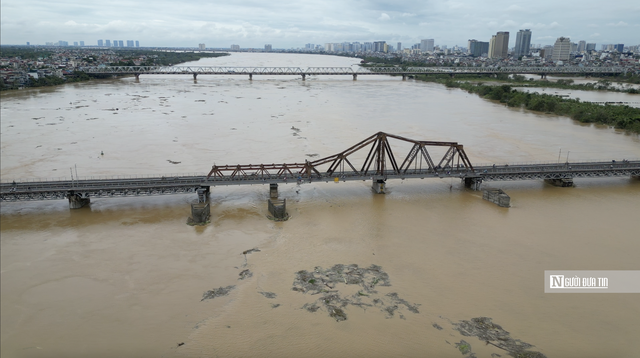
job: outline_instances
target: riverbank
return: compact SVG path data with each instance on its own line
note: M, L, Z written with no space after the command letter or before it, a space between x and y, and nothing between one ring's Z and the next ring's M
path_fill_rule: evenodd
M470 93L474 93L484 98L501 102L510 107L518 107L533 111L548 113L569 117L582 123L595 123L609 126L636 134L640 133L640 109L622 105L603 105L581 101L577 99L562 98L554 95L522 92L515 89L510 84L494 85L487 85L481 82L475 83L442 76L420 75L414 77L418 80L443 84L449 88L460 88ZM537 85L541 81L536 81Z

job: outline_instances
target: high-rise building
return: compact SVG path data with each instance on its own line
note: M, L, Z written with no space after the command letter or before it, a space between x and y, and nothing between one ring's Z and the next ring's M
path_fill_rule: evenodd
M85 46L84 41L80 41L80 46L83 47Z
M230 50L233 51L238 51L240 50L240 46L236 44L232 44L230 47Z
M127 47L134 47L134 41L132 40L128 40L126 41L127 43Z
M624 44L615 44L613 47L615 48L613 49L620 53L622 53L624 50Z
M74 43L74 46L78 46L78 42L76 40Z
M107 47L111 47L111 41L109 40L105 40L105 46Z
M265 44L264 48L265 52L271 52L272 50L272 45L270 44Z
M139 42L137 39L135 42L135 46L138 47L139 47Z
M421 42L420 48L422 52L433 52L434 50L434 39L422 39Z
M120 47L124 47L124 41L122 40L118 40L118 46Z
M58 46L68 46L68 41L64 41L60 40L58 43Z
M565 61L569 60L571 47L571 43L569 38L561 37L557 39L553 48L552 61Z
M586 50L587 52L594 51L595 51L596 47L596 43L587 43L586 46Z
M530 49L531 36L531 32L528 28L524 30L521 30L517 33L515 49L515 54L514 52L515 57L525 56L529 55Z
M200 50L204 50L206 49L206 45L204 43L200 43L198 46Z
M586 51L586 41L582 40L578 42L578 47L577 51L582 53Z
M101 38L97 43L99 47L102 47L103 45L103 41ZM107 41L109 41L108 39Z
M30 42L26 42L26 45L29 46L30 46Z
M397 52L401 52L402 50L402 46L401 42L397 42Z
M492 36L493 47L490 41L489 58L507 58L508 53L509 32L499 32L494 36Z
M474 39L472 40L468 40L468 48L467 53L475 57L480 57L483 55L488 54L489 50L489 42L482 42Z
M376 41L374 42L373 43L373 47L372 51L375 52L385 52L385 48L386 42L384 41Z

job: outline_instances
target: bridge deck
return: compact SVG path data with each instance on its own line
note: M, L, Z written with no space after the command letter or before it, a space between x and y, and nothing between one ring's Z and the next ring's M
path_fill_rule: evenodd
M143 177L145 178L114 178L16 182L5 182L0 184L0 201L51 200L68 198L69 193L83 198L100 197L141 196L188 193L195 193L198 188L220 185L245 185L279 183L295 183L326 182L335 180L344 181L383 179L438 178L479 179L483 181L504 181L546 179L591 178L626 176L640 176L640 160L609 162L555 163L512 165L498 165L476 166L473 170L462 168L408 170L402 174L391 170L386 170L381 174L364 174L354 171L335 171L331 173L323 172L306 175L298 173L261 174L239 174L222 177L201 175Z

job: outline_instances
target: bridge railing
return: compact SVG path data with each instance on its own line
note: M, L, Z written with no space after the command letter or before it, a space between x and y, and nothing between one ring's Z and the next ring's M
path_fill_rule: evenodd
M165 178L196 177L201 176L203 177L207 175L204 173L172 173L168 174L143 174L121 175L104 175L86 176L70 177L37 178L26 178L4 179L0 180L0 184L11 184L15 181L17 183L28 183L51 182L87 181L90 180L118 180L133 179L131 180L140 179Z

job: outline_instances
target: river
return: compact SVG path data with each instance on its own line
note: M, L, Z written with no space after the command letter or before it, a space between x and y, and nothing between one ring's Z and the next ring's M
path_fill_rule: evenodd
M456 343L465 340L478 357L507 356L505 351L454 330L454 323L485 316L548 357L634 357L640 310L639 294L544 294L544 270L639 270L640 180L627 178L575 179L575 188L559 188L537 181L484 183L484 188L501 188L511 196L511 208L500 208L451 179L388 181L386 195L373 195L369 182L295 184L279 185L291 217L286 223L267 220L268 186L212 187L212 223L199 228L186 225L193 194L140 198L93 199L89 207L69 211L66 201L2 203L0 219L1 357L118 356L155 357L354 357L462 357ZM516 109L436 84L382 76L347 76L289 77L200 76L142 75L137 83L133 77L3 93L1 107L1 180L103 175L207 173L212 165L291 162L334 154L381 130L419 140L456 141L462 144L472 163L640 159L640 137L602 126L580 124L568 118ZM324 308L312 313L302 308L320 297L291 290L297 271L338 264L379 265L389 276L390 286L376 288L384 308L392 307L390 292L418 308L417 314L401 303L393 316L379 306L346 306L347 321L336 322ZM192 65L329 67L357 65L358 59L311 55L236 53L226 57L200 60ZM201 301L204 291L235 285L228 295ZM336 286L341 294L359 295L347 285ZM248 268L253 275L239 281L239 273ZM254 247L261 251L242 255Z

